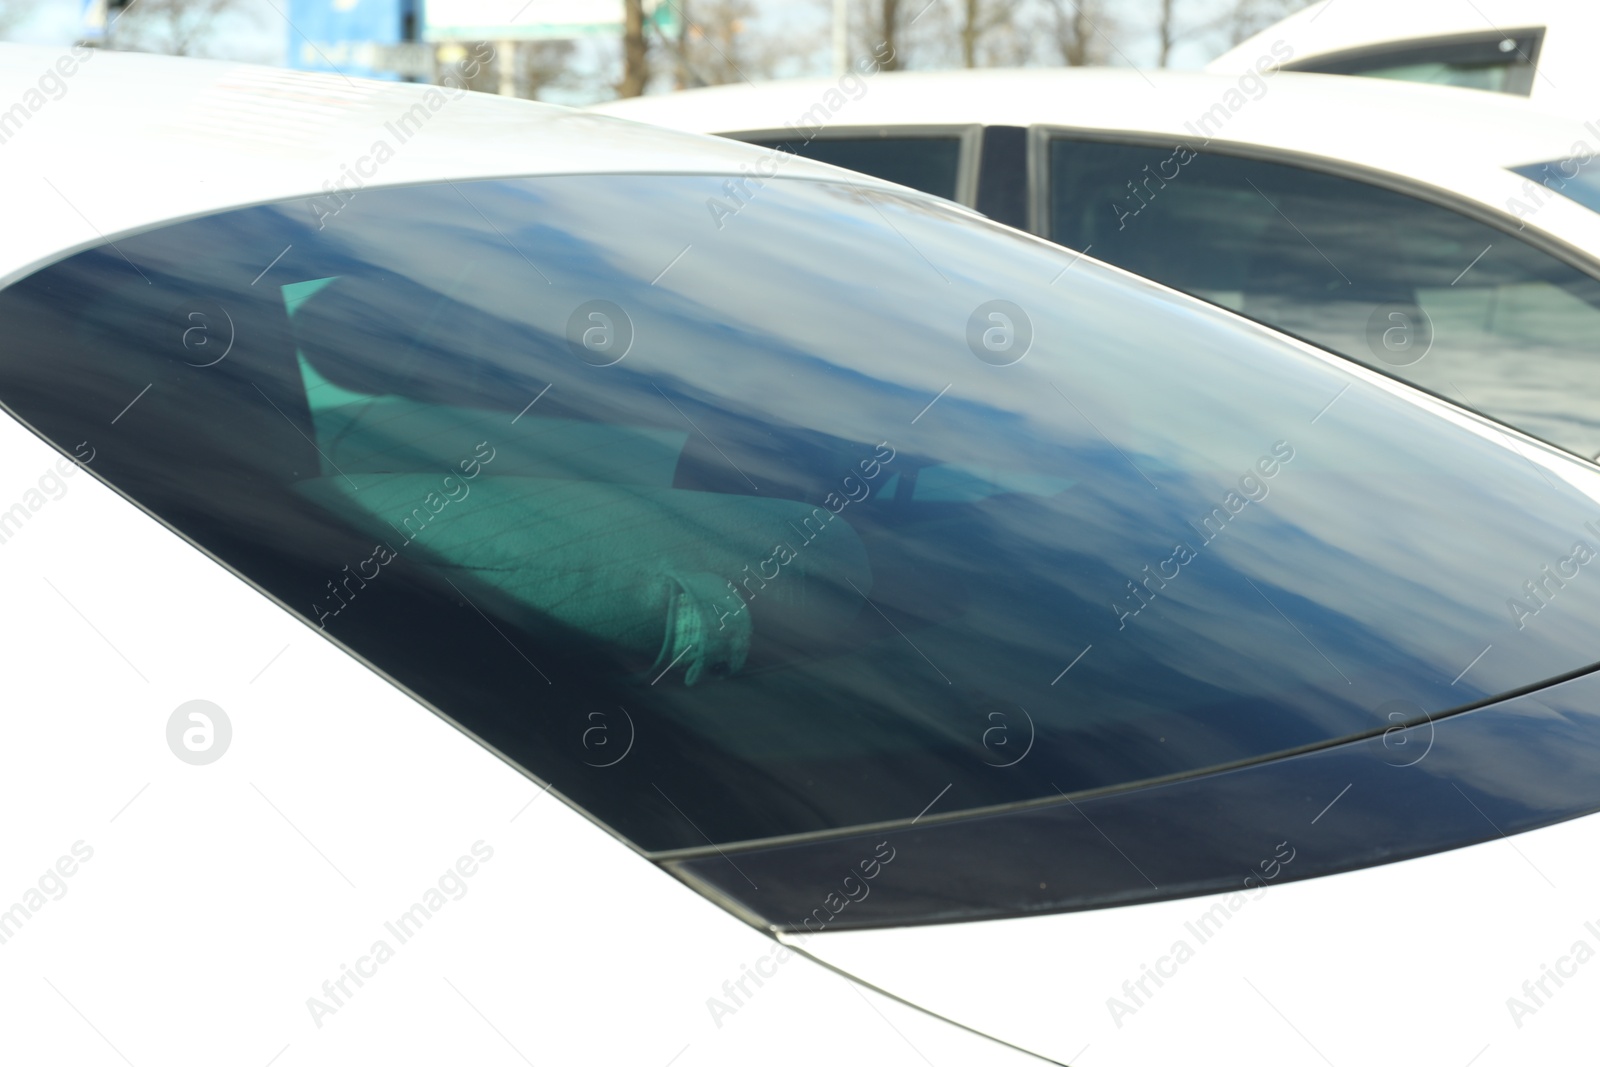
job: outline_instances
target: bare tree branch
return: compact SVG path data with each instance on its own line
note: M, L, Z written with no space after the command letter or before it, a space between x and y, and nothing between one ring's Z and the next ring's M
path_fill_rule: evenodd
M126 8L115 22L116 46L122 49L157 52L188 56L203 55L207 44L216 30L217 21L226 16L257 16L255 7L246 0L138 0Z
M1120 30L1120 24L1106 11L1103 0L1045 0L1046 13L1043 36L1054 48L1056 55L1050 58L1069 66L1101 65L1109 61L1113 43Z

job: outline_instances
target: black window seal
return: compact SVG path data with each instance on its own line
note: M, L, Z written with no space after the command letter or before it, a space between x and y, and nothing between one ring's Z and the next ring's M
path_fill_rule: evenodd
M1517 699L1600 672L1600 660L1563 673L1471 702L1398 722L1376 725L1361 732L1219 764L1086 790L938 814L928 814L773 837L643 853L653 860L663 864L765 851L772 848L818 843L876 833L909 830L912 826L927 827L1029 811L1063 804L1141 792L1152 788L1194 781L1380 738L1395 731L1439 723L1453 717Z
M715 852L661 863L669 873L751 925L785 935L935 925L1078 912L1263 889L1271 878L1253 867L1279 837L1307 851L1298 864L1283 863L1281 882L1300 881L1422 858L1600 813L1600 792L1587 765L1600 746L1600 719L1593 714L1600 669L1592 666L1444 720L1436 716L1288 758L1122 793L1078 800L1064 795L1049 805L995 815L865 829L838 839ZM1559 738L1537 753L1551 762L1552 778L1509 796L1495 775L1493 756L1507 745L1548 732L1551 711L1566 724ZM887 867L885 880L838 910L825 904L871 855L879 838L907 857L910 867ZM1436 746L1449 753L1450 772L1424 762ZM829 914L824 930L809 929L809 916ZM1415 760L1401 759L1413 742L1425 749ZM1557 782L1561 787L1547 798L1538 791ZM1392 746L1389 737L1401 729L1408 735ZM1317 827L1331 808L1336 817Z

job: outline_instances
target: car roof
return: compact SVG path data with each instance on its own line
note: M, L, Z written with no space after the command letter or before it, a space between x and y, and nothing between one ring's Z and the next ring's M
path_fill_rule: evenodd
M828 127L935 125L1047 125L1140 132L1182 139L1195 147L1198 121L1215 107L1222 123L1210 131L1217 140L1246 142L1380 166L1399 158L1427 158L1445 150L1455 160L1470 159L1501 168L1564 157L1585 127L1576 119L1498 94L1464 94L1453 88L1324 75L1275 73L1265 81L1201 72L1143 71L1121 68L1070 68L884 73L844 80L821 78L708 88L597 105L592 110L694 131L733 133L815 125L820 116ZM1353 113L1364 113L1375 121L1350 122Z
M738 173L762 152L721 139L655 129L573 109L474 92L452 94L438 87L156 55L0 44L0 192L9 206L6 241L0 243L0 285L71 251L156 224L254 203L325 194L337 184L392 185L501 176L597 173ZM799 159L785 169L786 176L835 177L842 171ZM381 141L392 155L378 164Z

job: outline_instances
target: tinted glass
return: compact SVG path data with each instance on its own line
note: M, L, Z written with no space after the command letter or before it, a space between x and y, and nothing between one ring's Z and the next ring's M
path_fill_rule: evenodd
M1058 241L1222 305L1382 370L1588 458L1600 452L1600 282L1507 234L1435 204L1365 183L1287 165L1188 150L1062 139L1051 141L1050 233Z
M863 136L859 137L818 137L807 140L754 140L749 143L786 150L807 158L853 170L948 199L955 199L960 162L961 140L955 136L927 137L893 137Z
M1419 408L1407 390L1176 295L915 194L774 179L720 227L703 209L725 176L577 176L362 191L333 214L326 200L254 207L132 235L64 260L0 292L0 400L121 489L623 834L656 850L938 815L1118 785L1346 736L1488 697L1590 664L1600 643L1600 579L1582 574L1573 545L1600 516L1592 474L1554 453L1519 455L1481 427Z
M1543 30L1509 36L1493 33L1469 38L1429 42L1413 42L1363 50L1353 55L1329 56L1286 65L1285 69L1306 72L1354 75L1464 87L1526 96L1530 94L1543 35Z
M1533 180L1591 210L1600 212L1600 174L1596 170L1592 155L1588 158L1573 157L1515 168L1513 172ZM1537 206L1537 200L1529 206Z

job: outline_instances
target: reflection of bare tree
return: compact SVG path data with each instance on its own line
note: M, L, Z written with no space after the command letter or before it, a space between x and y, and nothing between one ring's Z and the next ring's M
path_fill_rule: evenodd
M230 16L257 16L256 7L245 0L133 0L116 20L116 43L119 48L190 56L203 54L207 43L216 30L218 20Z

